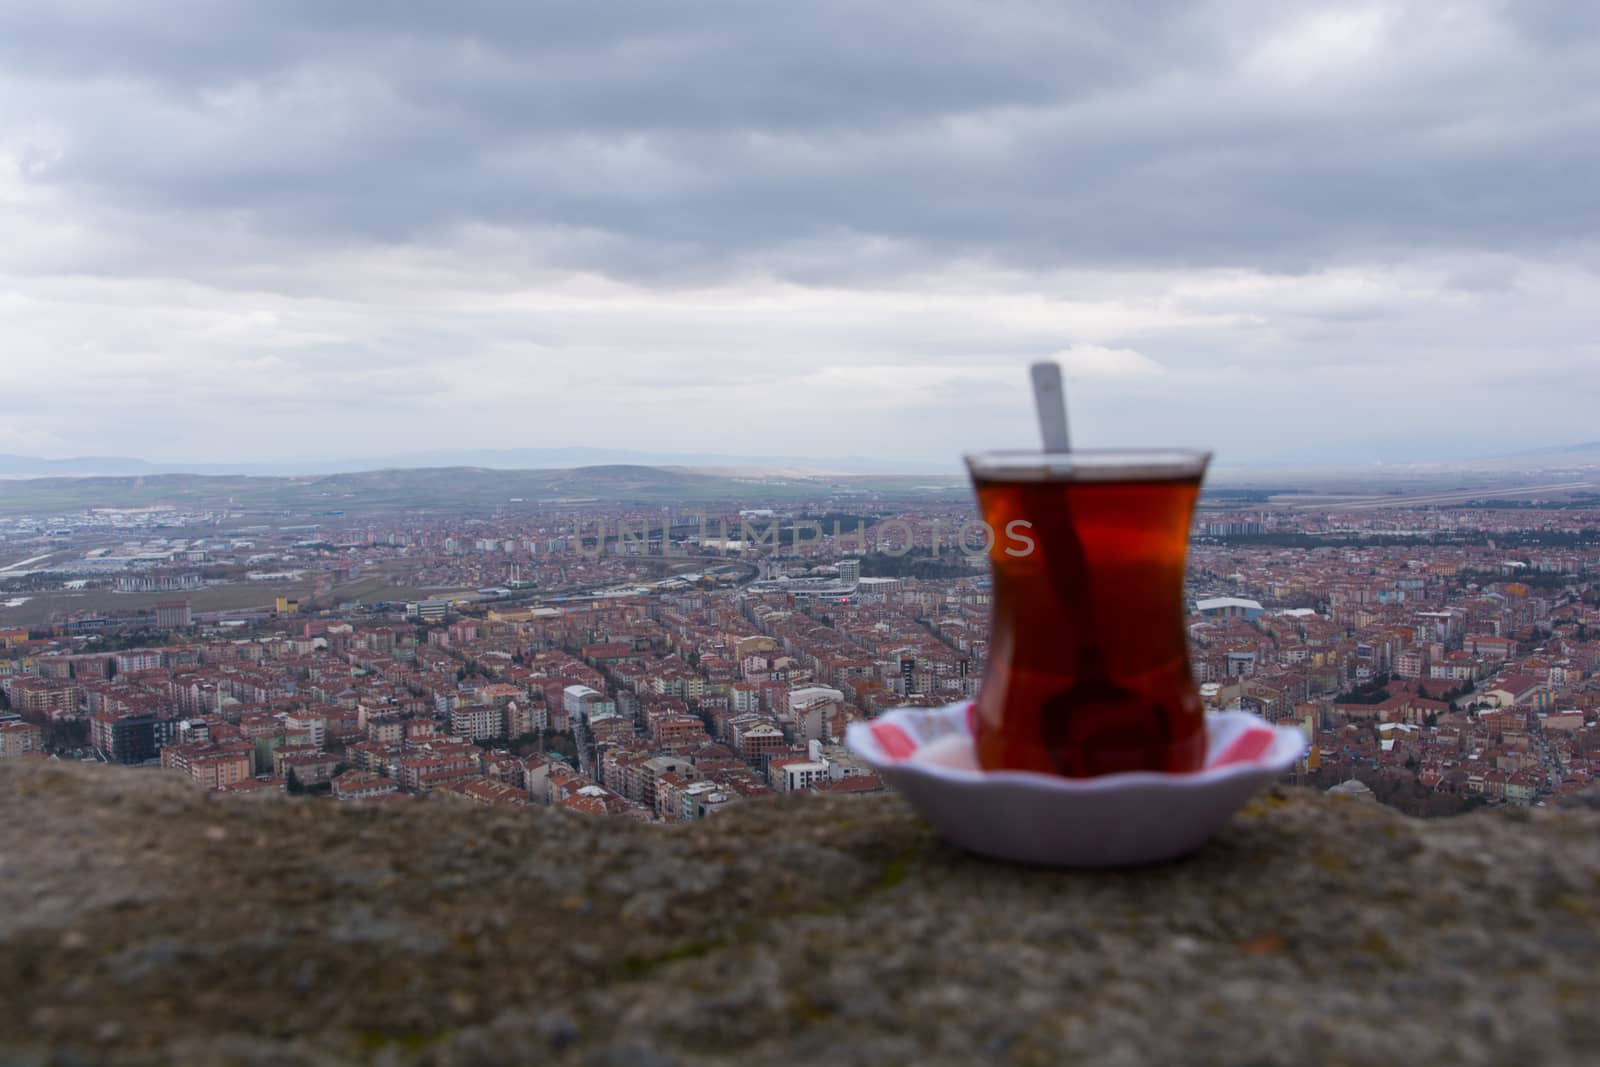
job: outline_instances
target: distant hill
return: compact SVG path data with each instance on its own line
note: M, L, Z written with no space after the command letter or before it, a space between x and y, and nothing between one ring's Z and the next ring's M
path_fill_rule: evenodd
M726 478L680 470L637 465L612 464L561 470L503 470L473 467L394 469L336 474L313 479L291 479L298 488L292 495L304 501L351 498L364 504L391 503L408 506L499 505L516 498L529 503L560 498L594 498L606 501L648 500L714 497L736 493L736 484Z
M155 473L159 468L141 459L122 457L102 457L90 456L61 459L49 459L11 454L0 454L0 476L43 476L48 475L69 476Z
M300 477L174 474L0 480L0 512L71 512L90 507L131 508L168 505L183 509L281 510L294 512L428 510L483 511L520 503L528 505L571 500L659 504L819 500L843 493L913 495L967 493L965 478L928 476L755 476L625 464L611 464L559 470L496 470L476 467L392 469Z
M398 470L480 468L496 470L566 470L618 465L687 468L753 468L800 470L822 474L875 474L954 473L960 465L953 457L949 463L922 463L859 457L805 457L703 453L659 453L580 446L576 447L491 450L449 450L361 457L326 457L243 463L188 462L153 462L138 458L87 456L56 460L0 453L0 478L161 474L300 476L394 469Z
M1507 458L1517 459L1526 458L1566 458L1574 456L1593 457L1600 457L1600 440L1576 444L1549 447L1514 453Z

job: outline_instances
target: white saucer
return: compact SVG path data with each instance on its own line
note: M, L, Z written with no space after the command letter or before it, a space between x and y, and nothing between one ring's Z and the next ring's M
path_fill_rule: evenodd
M1307 750L1304 734L1297 726L1273 725L1244 711L1207 713L1207 755L1202 769L1192 773L1132 772L1077 779L1025 771L984 772L977 767L971 729L970 700L939 708L897 708L869 721L850 723L847 734L849 747L906 797L909 803L952 842L975 852L1015 862L1064 867L1110 867L1159 862L1192 852L1222 827L1253 794L1293 766Z

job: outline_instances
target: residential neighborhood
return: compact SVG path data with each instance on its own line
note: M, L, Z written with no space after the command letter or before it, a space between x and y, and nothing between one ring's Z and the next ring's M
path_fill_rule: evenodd
M65 515L9 523L13 551L52 561L27 575L32 590L104 588L101 610L64 613L44 624L0 628L0 755L150 765L222 792L287 791L364 804L432 793L481 804L536 804L666 822L698 819L751 798L775 793L872 791L883 784L842 745L847 724L898 706L955 704L976 694L987 661L991 588L983 554L960 542L969 508L883 501L840 520L843 501L786 510L729 507L711 519L652 519L640 509L548 506L517 514L385 524L372 519L250 525L217 533L219 515ZM1291 778L1329 788L1357 783L1379 798L1421 815L1491 804L1538 804L1589 784L1600 760L1600 520L1594 510L1520 508L1268 509L1202 510L1189 552L1187 622L1193 677L1208 708L1246 710L1305 730L1309 754ZM412 599L340 601L340 591L376 577ZM243 590L260 606L200 610L213 588Z

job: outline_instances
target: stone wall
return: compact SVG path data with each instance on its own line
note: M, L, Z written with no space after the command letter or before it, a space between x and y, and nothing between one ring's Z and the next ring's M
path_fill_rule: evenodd
M746 804L696 826L671 829L549 811L494 810L433 799L364 807L316 799L218 799L163 773L27 761L0 767L0 1063L194 1062L295 1063L854 1064L895 1062L1424 1063L1593 1062L1600 992L1600 812L1512 810L1418 823L1369 803L1289 790L1265 794L1197 857L1157 868L1107 873L1042 872L973 859L941 843L895 797L785 798Z

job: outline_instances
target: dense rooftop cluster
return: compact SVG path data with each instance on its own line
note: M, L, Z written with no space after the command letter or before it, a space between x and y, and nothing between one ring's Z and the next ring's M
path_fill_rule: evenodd
M308 523L151 512L13 522L7 532L38 597L93 598L44 625L0 627L0 691L6 698L0 756L40 752L167 768L220 791L313 791L362 802L432 791L486 804L542 804L661 820L695 819L755 794L881 788L840 745L846 722L898 705L954 702L975 694L987 655L990 592L982 560L959 547L965 507L877 501L842 517L832 505L784 512L728 507L693 516L589 504L506 511L489 517L380 519L327 515ZM1492 802L1530 803L1583 787L1600 767L1600 541L1600 516L1578 508L1203 509L1190 553L1189 624L1194 675L1209 706L1243 708L1303 726L1313 744L1300 779L1362 791L1422 813Z
M1594 724L1600 705L1600 555L1599 518L1594 511L1519 509L1396 509L1358 514L1290 513L1260 526L1286 537L1256 532L1227 544L1203 540L1190 549L1190 580L1211 607L1190 625L1195 674L1213 705L1238 706L1302 724L1315 742L1306 775L1324 786L1357 778L1382 796L1417 812L1454 810L1439 794L1469 804L1487 801L1521 803L1582 789L1600 771L1600 735Z

